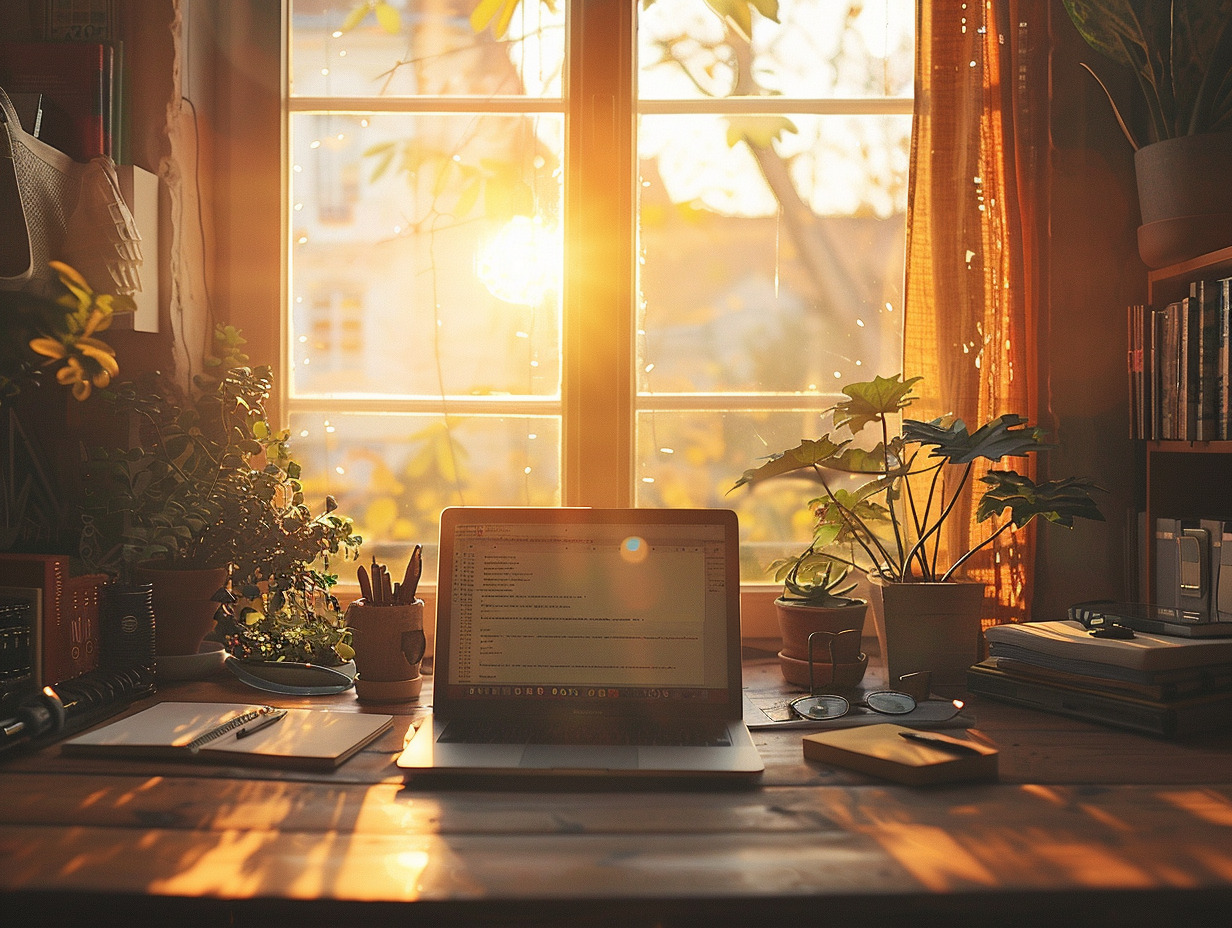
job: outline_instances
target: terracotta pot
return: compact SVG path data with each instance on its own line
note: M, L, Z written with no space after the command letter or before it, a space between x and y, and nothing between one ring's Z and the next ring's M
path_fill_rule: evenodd
M868 604L862 601L846 607L824 607L799 604L779 598L775 602L784 654L797 660L807 661L809 656L808 641L810 634L819 631L835 634L848 630L863 631ZM841 663L855 662L860 654L860 634L838 638L833 659ZM829 648L814 644L814 658L830 663L831 655Z
M214 618L220 604L212 598L228 583L228 568L187 569L183 570L145 564L135 568L136 581L152 583L152 604L154 616L156 652L160 656L196 655L205 637L214 627Z
M877 637L887 669L887 684L893 689L904 674L929 671L933 686L957 686L965 683L967 669L982 658L981 625L984 584L964 582L934 583L889 583L878 578L870 578L870 600Z
M1183 136L1143 146L1135 154L1135 170L1142 224L1138 230L1139 252L1145 264L1154 269L1188 260L1232 244L1232 184L1227 183L1232 171L1232 131Z
M358 599L348 607L345 617L346 625L351 628L357 673L355 685L358 698L363 701L378 702L401 702L417 698L422 688L420 666L425 644L423 629L424 604L421 599L406 605L371 605Z

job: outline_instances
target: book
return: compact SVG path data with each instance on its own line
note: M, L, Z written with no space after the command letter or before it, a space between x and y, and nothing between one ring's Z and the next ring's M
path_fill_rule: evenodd
M1030 654L1018 657L991 656L984 662L989 666L1021 678L1040 682L1090 688L1097 687L1104 691L1138 696L1158 701L1163 701L1221 692L1232 692L1232 664L1173 671L1151 672L1137 672L1094 665L1086 672L1056 669L1038 661Z
M909 739L902 734L920 735L925 733L892 723L882 723L863 727L813 733L803 737L803 751L806 759L828 763L909 785L924 785L998 779L998 750L987 745L930 732L924 736L944 744L959 744L952 749Z
M392 726L393 716L306 708L277 710L269 706L222 703L171 702L159 703L63 742L61 749L65 755L123 758L148 758L196 762L311 769L336 768Z
M41 93L43 100L43 123L40 138L80 163L100 155L112 156L111 98L114 80L114 51L110 44L98 42L0 42L0 85L9 93Z
M1217 413L1217 396L1218 384L1217 369L1219 353L1219 321L1214 286L1202 280L1191 282L1190 299L1195 308L1198 335L1196 384L1197 392L1194 414L1195 418L1195 430L1192 437L1199 441L1210 441L1218 438Z
M1168 738L1180 738L1213 732L1225 732L1232 728L1232 690L1179 699L1155 699L1117 692L1091 680L1082 686L1042 681L1008 672L985 660L969 667L967 679L968 692L1031 708Z
M1125 670L1142 674L1210 667L1232 664L1232 639L1185 638L1147 633L1136 633L1133 639L1094 638L1080 622L1066 620L997 625L984 631L990 655L1032 660L1040 665L1076 673L1091 673L1097 667L1110 676ZM1147 676L1122 675L1122 679L1150 680Z
M1215 282L1213 299L1217 321L1218 337L1216 372L1216 403L1217 437L1221 440L1232 438L1232 339L1232 278L1224 278Z
M62 555L0 553L0 574L6 585L37 588L42 591L40 634L42 656L40 684L56 684L98 668L100 647L99 626L100 591L107 578L104 574L69 575L69 557Z

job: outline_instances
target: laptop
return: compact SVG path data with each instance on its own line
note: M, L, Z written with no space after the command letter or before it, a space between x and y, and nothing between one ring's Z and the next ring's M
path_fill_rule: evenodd
M742 718L737 518L728 510L454 507L442 511L432 715L409 740L397 764L409 773L682 776L754 779L765 768Z

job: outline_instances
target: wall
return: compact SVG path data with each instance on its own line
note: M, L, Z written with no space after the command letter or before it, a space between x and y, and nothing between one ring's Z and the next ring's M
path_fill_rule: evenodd
M1078 522L1072 531L1045 525L1038 533L1037 584L1033 613L1037 620L1062 618L1068 605L1088 598L1136 599L1132 585L1140 454L1128 436L1127 305L1145 300L1146 269L1136 252L1136 230L1139 223L1130 146L1118 130L1104 94L1078 63L1089 60L1103 75L1112 71L1083 43L1058 0L1050 4L1052 34L1050 171L1047 210L1047 304L1041 308L1041 418L1050 423L1061 446L1044 457L1050 477L1089 475L1108 491L1097 498L1107 523Z

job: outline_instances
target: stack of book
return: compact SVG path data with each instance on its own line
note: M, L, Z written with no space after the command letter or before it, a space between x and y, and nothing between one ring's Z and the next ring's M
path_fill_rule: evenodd
M968 691L1012 703L1165 737L1182 737L1214 731L1232 731L1232 638L1187 638L1139 632L1129 639L1096 638L1078 621L1053 621L997 626L986 630L989 658L969 668Z

